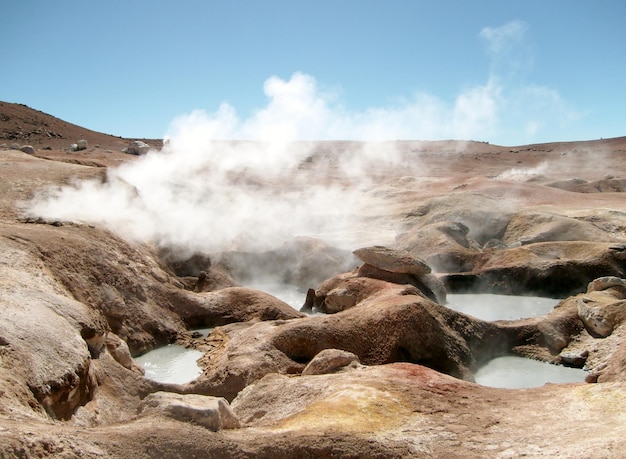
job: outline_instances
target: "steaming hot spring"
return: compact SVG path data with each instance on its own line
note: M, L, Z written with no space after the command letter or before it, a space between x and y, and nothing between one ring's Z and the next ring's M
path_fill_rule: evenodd
M575 457L598 450L617 457L624 443L624 303L626 299L626 182L617 174L626 168L625 139L508 147L470 141L222 141L206 139L217 131L216 120L196 115L183 120L168 141L136 156L120 152L129 142L104 136L82 152L34 145L35 154L11 149L2 150L0 269L0 394L0 454L109 456L188 455L259 457L311 457L530 456ZM49 129L64 126L46 118Z

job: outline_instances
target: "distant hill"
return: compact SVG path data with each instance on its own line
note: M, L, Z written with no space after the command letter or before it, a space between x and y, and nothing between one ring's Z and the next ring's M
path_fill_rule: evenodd
M37 149L49 148L62 150L81 139L87 140L90 146L98 145L103 149L108 149L118 151L126 147L131 139L127 139L97 132L72 124L48 114L31 108L25 105L6 102L0 102L0 143L9 146L14 143L21 145L31 145ZM140 139L156 147L161 147L161 140L154 140Z
M102 150L120 151L127 146L131 140L141 140L157 148L162 148L162 139L129 139L101 133L87 129L60 119L22 104L18 104L0 101L0 146L5 143L7 147L14 143L25 145L31 145L37 149L67 150L69 146L81 139L86 139L90 147L98 146ZM575 148L586 150L626 151L626 137L572 142L558 142L507 147L502 148L523 151L527 150L542 151L570 151ZM500 149L495 145L490 145L483 142L467 142L460 140L423 142L424 146L433 151L444 151L458 149L480 152Z

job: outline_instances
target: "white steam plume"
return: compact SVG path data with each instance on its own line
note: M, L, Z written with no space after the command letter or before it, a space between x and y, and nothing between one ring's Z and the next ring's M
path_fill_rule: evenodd
M298 234L323 235L350 228L364 203L362 190L367 187L372 175L384 167L398 166L404 175L411 175L410 167L428 165L406 163L406 159L389 143L373 142L404 139L482 139L495 137L498 132L517 133L525 126L527 135L544 131L552 120L563 120L568 109L555 90L531 85L510 85L509 79L492 71L486 83L469 87L450 103L429 94L417 94L390 107L377 107L358 112L348 111L338 103L335 95L321 92L312 76L296 72L288 81L273 76L263 84L268 104L245 119L240 119L232 106L224 102L215 113L196 111L173 120L164 148L109 171L105 182L87 181L49 191L31 203L29 213L43 218L82 221L104 225L127 237L195 251L215 252L232 249L248 250L273 247ZM500 28L486 28L481 32L495 60L512 54L516 43L522 41L526 28L521 22ZM309 141L344 139L370 141L357 150L354 144L315 144ZM511 129L504 115L513 114ZM526 113L522 107L539 108ZM547 99L554 102L551 107L544 106Z

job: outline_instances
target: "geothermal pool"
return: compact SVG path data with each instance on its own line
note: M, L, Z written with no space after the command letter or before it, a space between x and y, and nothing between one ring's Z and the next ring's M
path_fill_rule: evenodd
M516 389L542 386L547 383L583 382L587 373L584 370L566 367L514 356L506 356L494 359L478 370L475 376L476 382L485 386ZM559 300L547 298L490 294L448 294L447 307L483 320L511 320L542 315L550 312ZM196 362L202 356L202 352L172 344L151 351L135 359L144 369L146 378L165 383L183 384L191 381L202 373ZM290 285L265 283L247 286L269 293L286 302L295 309L299 310L307 296L295 286ZM211 328L195 330L207 336Z
M516 389L538 387L542 386L547 383L561 383L584 382L587 372L581 369L566 367L516 356L506 356L493 359L475 373L475 381L479 384L490 387Z
M559 303L558 299L528 296L518 296L480 293L482 294L448 294L446 307L480 319L489 321L500 320L512 320L540 316L548 313ZM296 310L300 310L306 300L306 292L302 292L297 286L277 283L258 283L245 286L268 293L284 301Z
M134 359L141 365L145 372L145 377L152 380L164 383L184 384L194 379L201 374L202 370L198 366L196 362L204 353L193 349L188 349L182 346L171 344L153 350Z
M448 294L445 306L456 311L487 321L504 320L513 320L540 316L548 313L558 304L560 300L548 298L528 296L520 296L480 293L482 294Z
M306 292L300 291L298 287L294 285L275 283L268 282L266 283L258 283L245 285L249 288L259 290L272 295L290 305L293 309L300 310L306 299Z

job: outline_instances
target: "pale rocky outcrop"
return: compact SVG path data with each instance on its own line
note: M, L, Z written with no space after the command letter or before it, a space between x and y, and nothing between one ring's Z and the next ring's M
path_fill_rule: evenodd
M504 242L510 245L516 243L527 244L552 241L572 241L611 242L621 240L612 233L603 229L592 222L547 212L524 211L516 213L511 219L502 238Z
M614 329L626 321L626 300L624 299L623 290L617 291L613 288L606 287L608 289L599 291L604 295L588 295L579 297L577 303L579 316L590 334L600 337L606 337L610 335ZM606 281L601 282L596 282L596 285L606 283ZM610 294L615 291L617 294ZM591 290L597 292L597 290Z
M106 332L106 323L87 306L69 297L63 286L45 272L43 264L22 242L4 237L0 241L0 300L2 307L0 318L0 363L0 389L7 398L0 409L4 414L21 413L31 416L38 411L32 407L40 404L49 416L60 419L69 419L77 407L88 402L94 394L96 384L91 367L91 358L101 351L102 338ZM38 400L34 404L30 399L33 395Z
M231 405L243 425L258 432L278 429L303 433L308 431L341 432L349 438L369 438L376 458L376 444L391 440L406 439L400 443L392 441L386 457L520 457L569 457L619 455L626 427L621 421L625 402L621 394L625 384L593 385L547 385L536 389L519 391L494 389L459 380L418 365L397 363L332 374L296 378L280 375L269 375L242 391ZM494 442L494 435L507 440ZM398 450L403 443L409 450ZM456 410L469 404L468 410ZM616 429L606 429L607 422ZM570 424L570 416L578 420ZM562 429L565 421L569 428ZM270 410L261 408L271 406Z
M147 153L150 149L150 145L142 141L136 140L130 143L123 151L126 153L133 155L143 155Z
M504 250L496 250L483 253L479 258L473 258L473 269L468 272L448 274L441 278L450 291L489 291L494 293L517 294L533 294L550 297L565 297L585 291L589 282L597 278L609 275L619 277L626 275L626 267L620 257L622 252L615 249L611 243L580 241L552 241L525 245Z
M218 431L224 429L234 429L240 427L239 421L224 398L189 394L185 395L168 392L155 392L144 398L139 407L139 415L145 417L154 415L170 417L183 422L189 422L200 425L213 431Z

